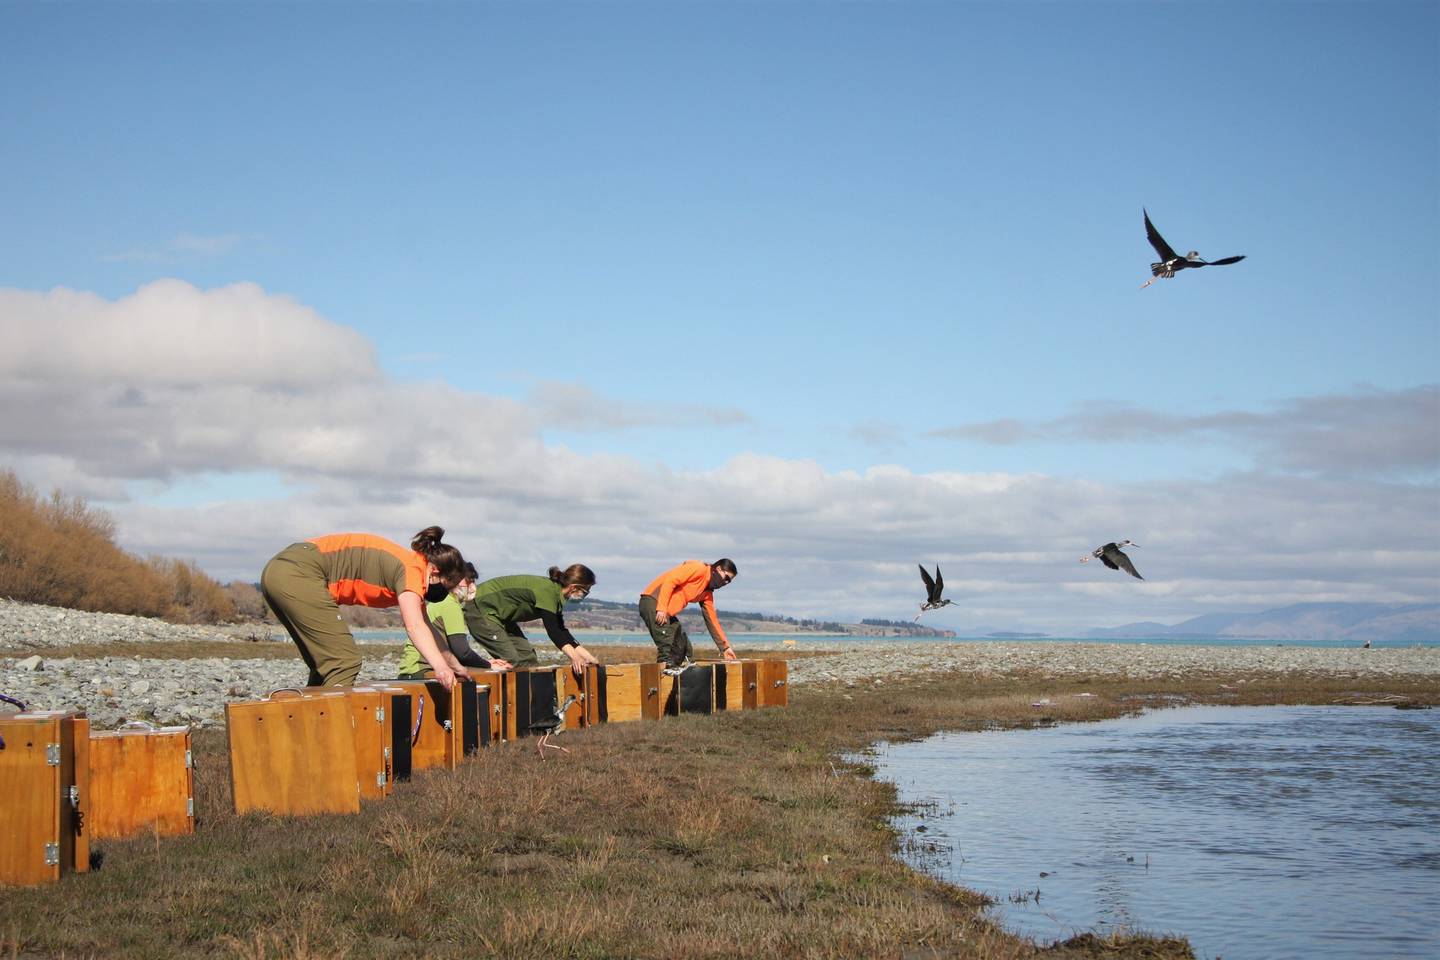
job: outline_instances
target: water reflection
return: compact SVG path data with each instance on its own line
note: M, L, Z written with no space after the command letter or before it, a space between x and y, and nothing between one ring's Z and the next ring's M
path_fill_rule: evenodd
M1440 712L1347 707L1191 708L1155 711L1139 718L1038 730L948 734L917 743L882 747L874 761L880 776L898 783L904 800L930 806L901 826L926 826L919 865L992 896L1006 925L1046 941L1089 929L1133 928L1186 934L1200 956L1353 957L1362 942L1365 957L1440 957L1440 730Z

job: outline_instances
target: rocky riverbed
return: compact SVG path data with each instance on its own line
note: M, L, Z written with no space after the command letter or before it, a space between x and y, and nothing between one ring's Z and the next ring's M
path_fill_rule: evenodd
M135 656L67 657L66 648L73 645L208 642L256 638L255 626L184 626L146 618L76 611L0 600L0 646L11 652L0 657L0 692L38 709L84 708L98 730L132 719L206 726L222 723L224 702L259 698L272 690L305 683L306 670L299 658L200 657L184 659ZM887 642L881 647L866 641L837 639L821 653L791 660L791 683L835 682L850 685L883 683L903 675L943 672L975 675L1163 679L1222 673L1346 677L1368 682L1400 677L1430 677L1440 684L1440 648L1343 649L1292 647L1217 647L1128 644L992 642L981 643ZM369 652L362 644L362 680L394 677L399 658L385 648ZM747 641L743 634L732 638L743 654ZM543 656L559 661L554 651L537 647Z

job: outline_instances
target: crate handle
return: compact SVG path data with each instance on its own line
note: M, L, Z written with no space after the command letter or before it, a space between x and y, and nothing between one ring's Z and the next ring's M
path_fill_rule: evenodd
M275 700L282 700L299 699L303 696L302 691L296 688L281 688L271 692L266 699ZM282 694L289 694L292 696L279 696Z
M418 741L424 714L425 702L425 697L422 695L418 697L418 708L416 721L411 734L411 745L414 746Z
M152 732L158 729L156 725L148 721L138 720L131 720L121 724L117 729L122 731L128 729L140 729L148 732Z

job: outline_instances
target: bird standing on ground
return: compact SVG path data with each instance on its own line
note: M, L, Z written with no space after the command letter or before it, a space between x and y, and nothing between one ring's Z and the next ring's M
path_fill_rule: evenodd
M1127 555L1120 549L1125 545L1140 546L1127 539L1118 543L1110 542L1094 550L1091 554L1080 558L1080 563L1086 563L1092 558L1101 560L1103 564L1111 569L1118 570L1122 569L1137 579L1144 579L1138 572Z
M923 566L919 565L920 572L927 591L927 600L920 605L920 612L914 620L918 621L924 612L951 604L955 601L940 598L945 584L938 565L933 579Z
M552 715L531 724L529 730L542 733L537 742L537 752L543 761L545 757L543 750L547 747L569 753L568 749L548 742L552 735L557 736L564 730L565 715L569 708L579 701L575 695L569 695Z
M1148 218L1148 212L1142 208L1148 240L1161 260L1151 264L1152 278L1144 283L1141 288L1147 287L1158 278L1172 278L1179 269L1196 268L1213 265L1229 265L1245 259L1244 255L1232 256L1213 261L1207 261L1201 258L1198 251L1191 251L1181 258L1176 253L1161 236Z

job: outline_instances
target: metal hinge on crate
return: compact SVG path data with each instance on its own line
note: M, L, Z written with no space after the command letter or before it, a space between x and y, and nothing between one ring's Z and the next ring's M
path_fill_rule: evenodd
M58 766L61 762L61 747L59 743L47 743L45 748L47 764L51 766Z
M193 798L187 798L187 816L193 818L194 816L194 802Z
M376 709L376 721L379 723L383 723L385 718L385 711L383 706Z
M50 842L44 845L44 863L48 866L55 866L59 864L59 843Z
M184 756L184 765L186 769L193 769L193 762L192 753L190 750L186 750Z
M387 780L386 774L383 770L376 773L376 782L377 788L383 789Z

